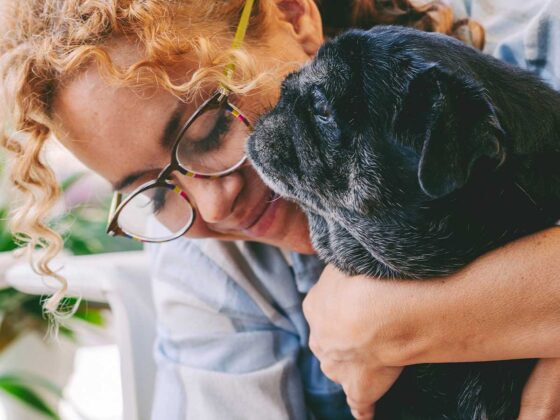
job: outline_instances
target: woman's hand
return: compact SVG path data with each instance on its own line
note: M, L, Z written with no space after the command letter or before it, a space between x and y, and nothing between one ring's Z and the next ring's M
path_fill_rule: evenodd
M558 278L560 271L560 228L553 228L513 242L480 258L459 272L443 279L421 280L380 280L362 276L348 277L331 267L326 268L318 283L314 286L304 301L304 312L310 326L310 347L318 357L327 375L344 386L353 408L368 414L373 413L373 404L391 385L397 377L401 366L422 363L462 362L530 358L560 358L560 282Z
M361 419L372 419L374 412L374 403L390 388L402 370L400 366L392 366L384 357L384 344L396 340L406 340L406 336L394 337L392 332L397 331L403 332L402 326L398 326L402 312L398 308L398 296L391 296L393 289L390 283L372 279L365 279L372 287L363 288L364 277L348 277L331 266L326 266L319 282L311 289L304 302L304 313L311 327L309 346L320 361L322 371L332 380L341 384L347 396L348 403L355 417ZM377 299L375 294L384 295L385 299Z

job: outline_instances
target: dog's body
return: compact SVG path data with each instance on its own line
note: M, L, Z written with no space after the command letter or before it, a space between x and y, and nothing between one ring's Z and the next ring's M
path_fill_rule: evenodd
M560 218L560 95L531 74L498 61L445 36L396 27L381 27L368 31L351 31L324 45L313 62L285 80L279 104L259 122L248 144L248 155L269 187L300 204L308 215L313 243L321 258L347 273L399 278L429 278L454 272L480 255L511 240L555 224ZM377 418L396 419L514 419L518 412L521 391L535 361L519 361L410 366L376 408Z

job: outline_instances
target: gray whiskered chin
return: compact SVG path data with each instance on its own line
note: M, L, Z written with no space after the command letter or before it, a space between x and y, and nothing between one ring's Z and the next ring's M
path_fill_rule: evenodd
M293 190L286 181L280 179L273 174L271 174L265 170L251 157L254 166L257 172L266 185L279 195L285 198L292 199L297 202L297 200Z
M318 203L320 199L312 192L307 191L300 185L295 182L291 184L272 176L266 174L258 170L261 177L264 181L266 185L274 191L280 196L289 201L291 201L297 204L305 210L328 217L329 216L329 212L319 206Z

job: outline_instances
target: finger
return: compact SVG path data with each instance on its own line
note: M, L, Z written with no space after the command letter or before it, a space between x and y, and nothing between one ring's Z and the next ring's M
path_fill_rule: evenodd
M399 367L383 367L372 370L358 369L351 376L347 375L343 378L345 387L346 395L359 404L375 403L378 400L389 390L396 380L403 369Z
M310 335L309 337L308 346L312 353L319 358L319 355L321 355L321 348L318 342L315 338L315 335Z
M349 397L347 397L347 402L352 412L353 416L357 419L372 419L374 415L374 402L360 402L356 401Z
M358 408L371 406L374 403L385 393L386 387L378 381L379 375L374 373L370 375L363 372L356 372L352 375L346 374L343 378L343 383L345 392L350 405Z
M357 402L351 398L347 398L347 402L351 410L354 417L358 419L372 419L374 415L374 408L375 402L371 401L367 403L363 401Z
M370 400L364 401L360 401L356 400L349 396L347 396L347 402L350 407L355 410L361 411L365 411L372 410L373 404L374 406L375 401Z
M374 406L372 406L368 409L358 409L351 407L350 407L353 417L358 420L372 420L374 416Z
M340 383L339 379L341 371L341 367L339 363L326 359L324 360L320 360L320 367L322 372L331 380L336 383Z
M372 419L374 414L374 405L376 401L375 396L375 391L372 392L374 386L368 382L364 382L363 380L353 380L354 386L349 386L343 383L343 388L347 396L347 402L352 412L353 416L357 419Z

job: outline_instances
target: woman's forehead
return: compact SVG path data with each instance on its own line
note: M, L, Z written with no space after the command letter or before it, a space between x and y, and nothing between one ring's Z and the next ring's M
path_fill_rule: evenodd
M96 126L95 134L103 133L106 138L107 131L118 130L128 122L142 126L142 120L162 117L161 113L170 112L169 107L174 107L179 100L153 80L132 86L118 81L102 77L98 65L92 61L85 69L68 80L63 79L57 91L53 105L54 117L55 121L62 122L65 129L76 141L85 136L77 134L88 134L84 137L91 138L91 133L82 133L94 122ZM140 46L120 36L111 40L104 48L108 54L115 69L121 72L143 60L145 56ZM186 58L181 63L165 70L171 81L183 83L193 69L193 61Z
M165 154L160 145L160 139L169 116L177 109L178 99L162 88L134 88L110 84L99 75L96 67L92 65L77 77L62 86L57 93L53 108L53 118L58 139L73 153L89 167L112 182L121 176L123 172L137 170L140 165L153 165L157 167Z
M133 118L143 116L147 113L154 112L154 105L163 105L176 102L177 98L163 89L154 86L134 87L118 85L102 78L93 64L71 81L66 83L58 89L53 106L55 119L61 116L87 120L96 119L102 119L103 127L124 117Z

